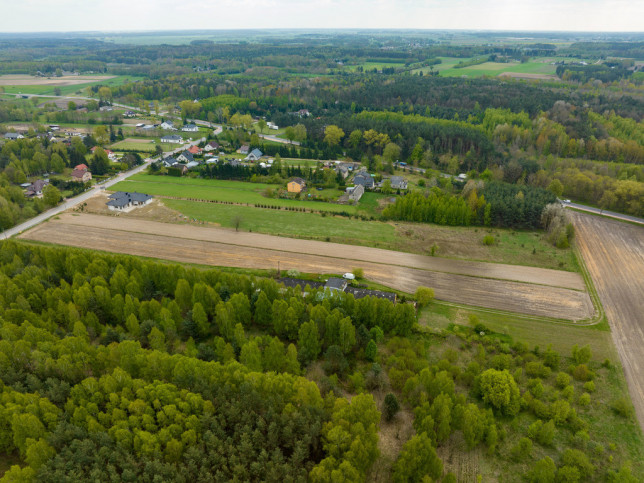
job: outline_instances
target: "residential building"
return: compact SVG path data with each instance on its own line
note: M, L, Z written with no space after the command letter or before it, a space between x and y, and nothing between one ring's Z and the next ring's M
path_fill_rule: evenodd
M354 175L353 181L355 185L362 185L366 189L371 189L374 187L375 183L373 178L370 174L365 171L360 171Z
M195 161L193 156L190 152L186 150L187 151L182 152L177 158L178 161L187 163Z
M391 188L397 190L406 190L408 186L407 182L403 177L399 176L391 176L390 180L391 184Z
M72 171L71 176L71 181L80 182L84 183L89 181L93 178L92 177L91 173L87 170L78 170L76 169Z
M300 178L294 178L287 184L287 188L288 192L295 193L299 193L303 191L306 187L306 183L304 179Z
M180 144L183 142L183 138L179 135L166 135L161 138L161 142L163 143L167 143Z
M152 201L153 197L146 194L134 192L133 193L119 191L109 196L110 200L106 203L109 209L113 211L126 211L131 208L147 205Z
M74 170L77 170L88 171L89 168L88 167L86 164L80 164L76 166L75 165Z
M188 124L184 126L183 126L181 130L185 132L198 132L199 129L197 125L195 124Z
M4 138L10 140L14 140L23 139L24 137L22 134L13 132L9 132L4 135Z
M236 151L240 154L248 154L250 149L248 144L244 144Z
M166 130L178 130L174 127L174 123L173 122L168 120L169 121L165 121L160 124L160 128Z
M49 180L37 180L32 183L27 188L25 192L25 196L30 197L42 197L42 189L49 184Z
M205 147L204 148L205 151L209 151L218 150L220 147L219 143L215 141L210 141L212 142L207 143Z
M263 155L262 151L256 148L255 148L246 156L245 160L250 161L255 161L259 160L262 156Z
M189 152L193 155L201 155L203 150L199 147L195 145L193 145L188 148L188 152Z

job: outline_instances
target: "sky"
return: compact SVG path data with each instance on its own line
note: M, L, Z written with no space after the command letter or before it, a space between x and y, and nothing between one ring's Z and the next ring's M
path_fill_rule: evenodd
M85 31L118 31L271 28L386 28L577 31L642 32L644 23L644 0L312 0L55 0L19 0L6 5L10 0L1 0L0 32Z

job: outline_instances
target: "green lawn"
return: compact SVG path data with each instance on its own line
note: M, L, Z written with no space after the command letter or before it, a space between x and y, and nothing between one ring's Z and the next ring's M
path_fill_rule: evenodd
M360 205L356 206L335 204L331 203L285 199L268 198L262 195L267 188L275 189L281 186L257 183L189 178L179 178L139 174L117 184L114 189L125 191L138 191L154 195L182 197L247 204L265 204L275 206L304 208L319 211L356 213L362 210Z
M391 244L395 242L395 230L393 226L386 223L361 221L338 216L325 216L315 213L305 213L231 205L204 203L179 200L163 200L165 205L180 212L188 217L203 221L217 223L225 227L234 227L233 218L239 216L242 220L240 230L258 232L291 237L319 239L342 243L368 245L383 244Z

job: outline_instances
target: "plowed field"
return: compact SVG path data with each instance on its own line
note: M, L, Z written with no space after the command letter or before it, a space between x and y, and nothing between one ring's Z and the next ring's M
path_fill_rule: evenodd
M614 342L620 356L640 425L644 430L644 228L600 217L573 212L578 245L597 290L610 325Z
M110 216L64 214L59 219L45 223L21 235L22 238L73 246L207 265L263 269L273 269L279 267L284 270L295 269L303 272L342 273L360 266L368 279L406 292L414 292L419 285L434 287L437 298L449 301L528 314L574 320L584 319L592 316L593 308L580 276L574 273L528 267L440 259L378 249L287 238L221 229L172 224Z

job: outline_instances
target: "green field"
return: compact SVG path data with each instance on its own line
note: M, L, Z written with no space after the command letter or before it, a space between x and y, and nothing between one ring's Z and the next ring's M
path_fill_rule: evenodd
M378 245L382 246L396 243L395 228L391 225L386 223L355 220L344 217L332 216L325 216L315 213L303 213L241 206L204 203L179 200L164 200L163 203L170 208L174 209L189 217L202 221L213 222L225 227L235 227L233 220L238 215L241 219L240 230L292 237L325 240L341 243L365 245L371 246Z
M108 148L114 151L124 150L133 151L145 152L149 153L151 152L155 152L157 144L161 146L164 152L171 151L177 148L177 144L163 143L158 143L152 138L149 143L142 143L127 141L120 141L113 144Z
M168 177L140 174L132 177L115 185L114 190L131 191L138 191L153 195L193 198L253 205L258 204L265 204L273 206L303 208L317 211L357 213L359 211L364 211L361 204L357 206L335 204L331 203L283 199L268 198L262 195L268 189L276 189L281 186L261 183L256 183L189 178Z
M14 85L2 86L6 93L40 95L54 95L56 90L59 89L61 95L79 94L86 95L83 91L86 88L95 85L108 86L118 86L129 82L140 81L143 77L131 76L117 76L112 78L107 78L103 80L73 85L65 86L39 85Z
M460 62L465 62L471 59L454 58L444 57L441 64L433 65L433 71L439 71L439 76L452 77L468 76L466 77L496 76L504 72L555 75L556 66L551 65L552 59L535 59L525 63L508 63L486 62L480 64L462 68L453 68ZM429 66L423 68L414 70L413 74L422 70L425 74L430 72Z

